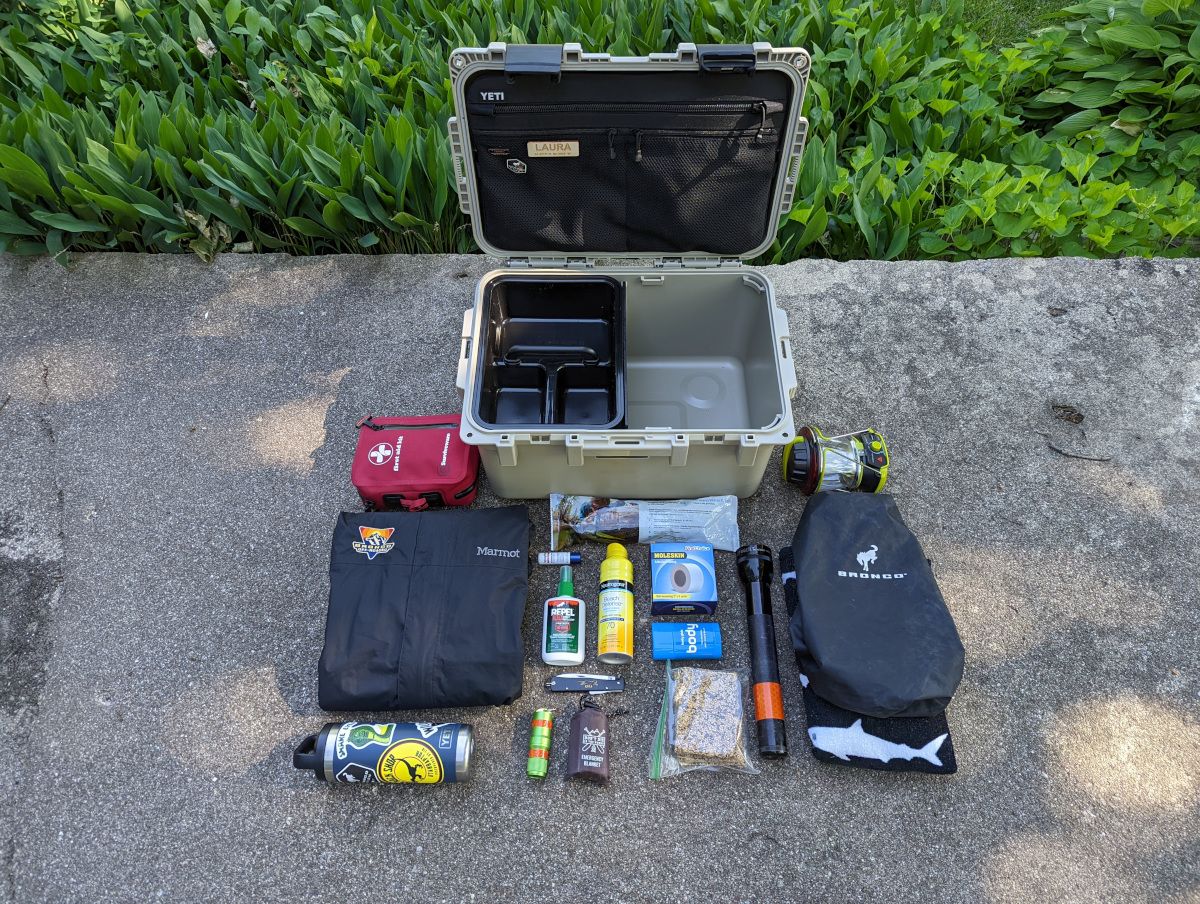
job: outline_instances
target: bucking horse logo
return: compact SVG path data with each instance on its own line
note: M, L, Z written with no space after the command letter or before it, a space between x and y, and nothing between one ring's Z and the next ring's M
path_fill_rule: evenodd
M878 545L872 545L869 549L858 553L856 557L862 571L869 571L869 566L876 561L877 557Z

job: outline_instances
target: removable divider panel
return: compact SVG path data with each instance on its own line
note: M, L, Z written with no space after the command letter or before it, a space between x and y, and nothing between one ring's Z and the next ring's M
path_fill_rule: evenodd
M475 416L482 425L499 428L545 426L609 429L620 426L624 418L625 348L624 284L614 278L591 276L550 278L505 275L492 280L485 288L486 329L478 334L480 344Z

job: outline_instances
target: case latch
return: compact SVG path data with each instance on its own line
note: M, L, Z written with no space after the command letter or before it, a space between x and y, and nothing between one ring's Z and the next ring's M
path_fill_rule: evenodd
M509 44L505 51L504 69L506 76L522 74L548 74L557 80L561 71L563 48L561 44L552 45L530 44Z
M739 72L750 73L754 71L756 66L756 55L752 45L713 45L700 45L697 49L697 58L700 70L706 72Z

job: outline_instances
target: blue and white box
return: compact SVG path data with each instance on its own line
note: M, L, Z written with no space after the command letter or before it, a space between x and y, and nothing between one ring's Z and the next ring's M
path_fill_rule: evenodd
M713 545L700 543L653 543L650 547L652 615L714 614L718 600Z
M722 655L721 631L718 623L710 622L685 623L679 622L669 623L652 623L652 657L656 660L720 659Z

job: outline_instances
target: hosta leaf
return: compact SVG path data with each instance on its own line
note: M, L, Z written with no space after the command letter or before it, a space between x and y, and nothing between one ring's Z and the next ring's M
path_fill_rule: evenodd
M1115 82L1105 81L1093 81L1071 94L1068 102L1075 106L1087 109L1096 108L1106 105L1114 100L1114 90L1117 86Z
M1156 17L1164 12L1175 9L1179 4L1181 0L1143 0L1141 6L1141 10L1144 16L1151 18Z
M1097 35L1099 40L1139 50L1152 50L1157 49L1163 45L1163 37L1159 31L1148 25L1124 24L1118 24L1099 29Z
M1098 110L1084 110L1063 119L1051 130L1050 136L1072 137L1096 126L1102 117Z

